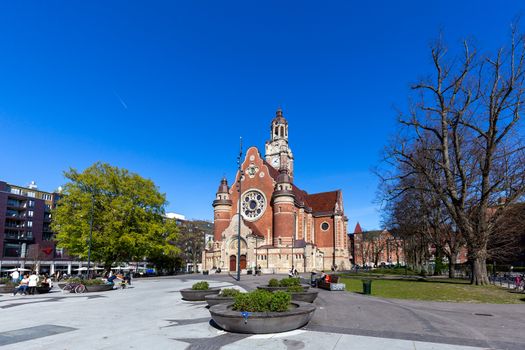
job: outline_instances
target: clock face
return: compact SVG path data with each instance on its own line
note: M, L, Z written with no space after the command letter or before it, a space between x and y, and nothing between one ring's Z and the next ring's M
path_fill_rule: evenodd
M266 198L262 193L257 190L249 190L243 195L241 201L242 205L241 206L243 218L249 221L255 221L259 219L263 214L266 208Z
M274 159L273 157L272 164L274 167L278 167L280 163L280 159L277 157L275 157Z

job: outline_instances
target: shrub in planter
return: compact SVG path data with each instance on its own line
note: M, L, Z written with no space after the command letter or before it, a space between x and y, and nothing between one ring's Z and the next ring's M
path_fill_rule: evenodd
M241 293L239 290L232 288L226 288L221 290L222 291L218 294L214 294L206 295L205 298L206 301L210 307L217 304L222 303L224 303L233 302L235 296Z
M304 288L302 286L298 285L291 285L293 286L289 286L286 291L289 292L301 293L304 292Z
M201 281L193 284L192 288L182 289L180 292L184 300L191 301L205 301L206 295L216 295L220 292L220 288L210 288L208 282L204 281Z
M254 334L283 332L299 328L303 326L309 322L315 310L315 306L309 303L305 303L300 301L291 301L290 294L284 291L277 291L273 293L263 290L256 290L249 293L241 293L235 297L235 303L222 303L210 307L210 313L215 323L224 330L232 332Z
M86 286L104 285L106 283L103 280L99 279L89 279L87 280L82 280L84 281L80 282Z
M13 283L11 278L1 278L0 281L0 285L13 286L13 288L16 284L17 283Z
M198 282L192 285L192 290L207 290L209 289L209 285L208 282L204 281L200 281L202 282Z
M279 286L283 287L296 286L300 286L300 279L298 278L283 278L285 279L281 279L279 283Z
M255 290L248 293L240 293L235 296L235 300L232 309L237 311L260 312L282 312L287 311L292 297L287 292L279 291L273 293L263 290Z
M84 281L80 278L74 277L73 278L69 278L63 281L66 283L79 283L79 284L83 282Z
M276 279L273 278L269 280L268 285L268 286L273 287L279 287L279 281Z
M220 297L226 297L231 298L229 297L234 297L240 293L240 291L236 289L232 288L225 288L224 290L223 288L219 294Z

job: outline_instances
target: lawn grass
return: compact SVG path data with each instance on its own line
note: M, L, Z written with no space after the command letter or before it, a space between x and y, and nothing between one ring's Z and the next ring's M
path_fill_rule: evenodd
M456 280L439 280L427 281L423 280L419 281L411 280L392 280L372 279L372 295L387 298L450 302L478 303L513 304L525 304L525 293L512 293L502 288L494 286L480 286L470 285L468 281ZM362 293L363 289L362 284L362 279L350 278L340 278L340 283L345 283L347 291Z

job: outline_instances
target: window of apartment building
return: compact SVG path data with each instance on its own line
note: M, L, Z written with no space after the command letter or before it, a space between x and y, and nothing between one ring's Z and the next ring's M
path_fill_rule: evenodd
M33 232L31 231L27 231L26 233L26 237L29 239L33 239Z
M49 194L44 194L46 193L42 194L42 199L46 200L50 200L51 199L51 195Z
M47 211L51 210L51 205L49 204L45 204L45 208Z
M36 196L35 192L31 191L28 191L27 194L28 198L29 197L35 198Z
M35 205L35 201L33 200L29 200L28 202L28 206L29 208L33 208Z
M53 239L53 233L49 232L44 232L42 238L43 236L43 240L48 241L54 240Z
M11 193L19 195L17 194L20 194L20 189L16 188L11 188L10 191Z
M21 255L21 249L20 245L16 244L11 244L7 243L4 247L4 257L20 257Z
M27 227L32 227L33 226L33 222L31 221L27 221Z
M32 210L28 210L27 212L27 216L29 217L33 217L34 213Z

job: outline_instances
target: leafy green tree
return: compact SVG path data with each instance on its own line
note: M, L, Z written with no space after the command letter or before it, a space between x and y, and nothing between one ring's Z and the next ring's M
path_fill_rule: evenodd
M65 176L69 181L64 187L63 195L53 213L52 229L57 233L56 238L58 246L66 249L69 254L87 260L91 221L92 223L91 260L100 262L108 272L113 264L122 262L142 260L150 255L174 255L179 251L175 244L178 237L178 231L176 225L164 219L164 208L167 202L164 194L160 193L152 181L129 171L103 163L97 162L80 173L74 169L65 172Z

